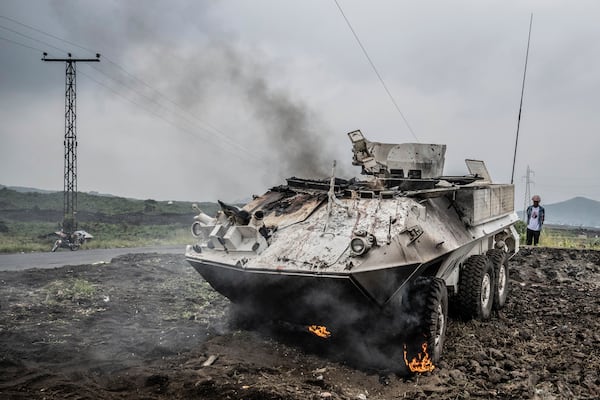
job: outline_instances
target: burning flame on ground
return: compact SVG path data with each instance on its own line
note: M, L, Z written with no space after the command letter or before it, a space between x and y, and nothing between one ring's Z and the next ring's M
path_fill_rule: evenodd
M406 345L404 345L404 360L406 364L411 372L417 372L421 373L426 372L431 372L435 367L427 351L427 343L423 343L421 347L422 347L422 353L418 353L417 357L415 357L409 362L407 358L407 354Z
M324 326L316 325L310 325L307 330L317 336L324 338L328 338L331 336L331 332L327 330L328 329Z

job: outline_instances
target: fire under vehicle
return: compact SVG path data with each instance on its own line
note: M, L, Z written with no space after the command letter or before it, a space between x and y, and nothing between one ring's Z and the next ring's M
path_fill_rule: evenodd
M514 211L514 185L493 183L483 161L466 160L469 173L463 176L442 176L446 146L437 144L389 144L368 141L359 130L348 133L353 147L353 164L362 167L362 179L320 179L289 178L286 185L275 187L240 208L220 202L221 210L213 218L199 210L191 229L198 243L186 247L186 259L212 287L248 312L265 319L287 321L306 326L307 330L322 337L352 332L363 340L360 347L369 354L376 367L422 372L432 370L441 358L448 318L448 305L464 318L490 319L493 310L504 306L509 292L509 260L519 250L519 238L514 225L519 220Z

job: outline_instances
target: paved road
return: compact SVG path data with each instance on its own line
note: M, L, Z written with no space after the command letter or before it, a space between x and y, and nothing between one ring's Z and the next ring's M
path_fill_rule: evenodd
M8 254L0 254L0 271L14 271L32 268L54 268L66 265L73 265L90 264L104 262L108 262L114 257L125 254L138 253L151 253L184 254L185 250L185 246L173 247L150 247L128 248L102 249L81 249L77 251L71 251L64 249L60 249L53 253L49 252Z

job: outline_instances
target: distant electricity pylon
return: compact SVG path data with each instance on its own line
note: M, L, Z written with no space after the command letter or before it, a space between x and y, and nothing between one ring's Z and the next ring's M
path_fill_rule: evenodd
M68 53L68 58L58 58L52 59L46 58L48 54L44 52L42 60L52 62L66 62L65 99L65 124L64 147L64 187L63 191L64 199L63 230L71 232L77 229L76 215L77 211L77 146L76 123L76 62L100 62L100 54L97 53L95 59L76 59L71 57L71 53Z
M525 185L525 195L524 199L523 218L524 222L528 221L527 220L527 215L526 211L531 197L531 192L530 188L531 184L536 182L531 180L531 175L535 175L534 171L530 169L529 164L527 167L526 174L524 177L526 182Z

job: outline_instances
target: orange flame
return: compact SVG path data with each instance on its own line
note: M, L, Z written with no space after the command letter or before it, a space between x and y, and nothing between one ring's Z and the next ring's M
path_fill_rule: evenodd
M417 372L421 373L426 372L431 372L435 367L432 362L427 351L427 344L426 342L421 345L423 351L422 353L418 353L417 357L415 357L409 362L407 358L407 354L406 345L404 345L404 360L406 364L411 372Z
M324 338L328 338L331 336L331 332L327 330L328 329L324 326L316 325L312 325L308 326L308 331L316 335L317 336Z

